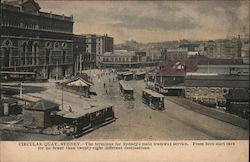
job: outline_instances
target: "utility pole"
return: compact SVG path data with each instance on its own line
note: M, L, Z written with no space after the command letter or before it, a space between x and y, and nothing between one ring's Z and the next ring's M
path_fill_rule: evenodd
M63 94L64 96L63 91L63 84L62 87L62 95L61 99L62 105L62 111L64 109L63 106Z
M56 80L58 80L58 74L59 76L58 72L59 74L58 62L57 60L56 68L57 72L56 73Z
M79 69L80 73L79 71L80 75L82 72L82 54L80 52L80 57L79 61L80 65L79 64L80 70Z

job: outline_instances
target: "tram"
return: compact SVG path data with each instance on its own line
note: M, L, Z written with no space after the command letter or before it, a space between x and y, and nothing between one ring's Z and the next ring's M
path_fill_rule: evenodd
M97 127L99 126L103 126L112 122L115 121L114 111L113 110L113 106L109 105L111 106L102 106L94 107L80 111L76 112L70 112L61 116L62 117L63 125L62 124L63 133L69 136L77 137L89 131L93 130Z
M123 79L127 81L132 80L133 80L134 76L135 75L131 72L127 72L123 74Z
M145 74L147 73L143 72L137 72L135 75L135 79L137 80L141 80L145 79Z
M134 93L133 88L124 81L121 81L119 82L120 94L123 96L124 100L134 100L134 95L133 95Z
M145 89L144 91L143 89L142 96L142 102L150 107L155 110L164 110L165 108L164 100L164 96L163 95L158 93L154 91L149 89Z

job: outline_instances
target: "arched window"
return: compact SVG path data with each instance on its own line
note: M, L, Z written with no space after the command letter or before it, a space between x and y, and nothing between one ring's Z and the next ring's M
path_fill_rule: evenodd
M11 40L7 39L8 40L4 40L2 44L3 47L11 47L13 44Z
M54 44L54 49L58 49L59 48L59 44L60 43L56 42Z
M27 55L26 57L27 53L26 55L27 50L27 46L28 44L26 41L22 43L21 56L21 64L24 65L25 65L26 61L25 62Z
M27 65L32 65L32 54L33 50L32 52L33 43L30 41L28 41L27 50Z
M50 42L46 42L45 45L46 48L51 48L52 47L52 43Z
M33 61L32 59L33 64L38 64L39 58L38 60L39 47L38 42L34 42L33 45Z
M4 40L2 44L3 50L3 66L5 67L9 67L10 65L11 58L11 54L12 50L11 47L13 44L11 40L9 39L5 39L7 40Z

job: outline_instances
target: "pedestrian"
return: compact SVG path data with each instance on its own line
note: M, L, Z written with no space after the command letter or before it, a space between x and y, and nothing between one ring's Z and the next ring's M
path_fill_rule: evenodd
M72 109L70 105L69 108L69 112L72 112Z
M104 87L105 89L106 85L104 82Z

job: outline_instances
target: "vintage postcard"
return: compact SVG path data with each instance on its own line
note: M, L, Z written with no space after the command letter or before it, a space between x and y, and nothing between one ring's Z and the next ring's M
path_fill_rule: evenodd
M249 153L249 7L249 1L245 0L201 0L145 1L139 0L123 1L45 0L0 0L0 162L70 161L74 162L85 161L157 161L186 162L190 161L203 162L213 161L222 162L247 162Z

